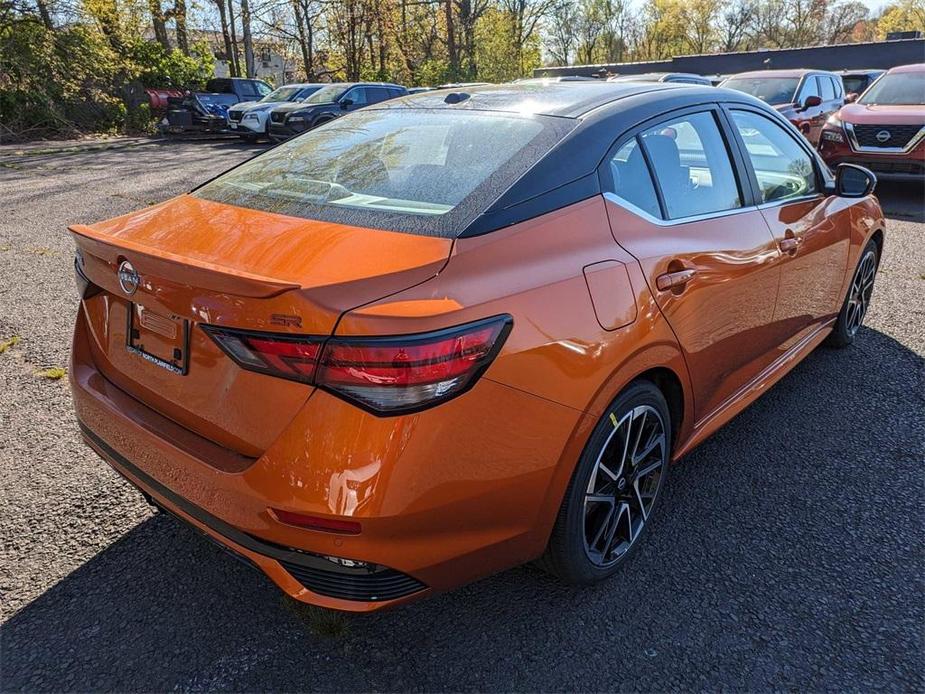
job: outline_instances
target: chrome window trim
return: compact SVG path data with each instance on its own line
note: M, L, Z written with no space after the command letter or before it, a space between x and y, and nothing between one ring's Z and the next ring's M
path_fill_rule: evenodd
M669 219L663 219L659 217L655 217L649 213L609 191L604 191L603 195L605 199L657 226L667 227L729 216L759 210L757 206L740 207L714 212Z
M848 137L849 144L853 152L863 153L904 154L911 152L925 137L925 126L922 127L909 141L905 147L861 147L857 141L853 124L847 122L843 122L843 127ZM891 124L884 124L883 127L888 128Z
M764 203L757 205L757 209L761 210L765 210L790 204L815 200L823 200L826 196L819 192L812 193L814 194L790 198L785 198Z

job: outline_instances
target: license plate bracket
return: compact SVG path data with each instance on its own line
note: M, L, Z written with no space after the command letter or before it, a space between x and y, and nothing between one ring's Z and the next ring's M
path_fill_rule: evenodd
M175 315L161 315L139 304L133 303L129 307L126 337L126 346L127 350L158 366L179 375L187 375L189 368L190 321Z

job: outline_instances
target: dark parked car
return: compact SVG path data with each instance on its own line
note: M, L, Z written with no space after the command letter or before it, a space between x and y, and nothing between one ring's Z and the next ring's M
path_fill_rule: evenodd
M275 141L285 140L349 112L354 111L368 105L407 95L408 91L405 87L396 84L364 82L362 83L338 83L325 86L301 102L285 104L276 107L270 112L269 137Z
M616 75L607 79L611 82L640 81L647 82L663 82L693 84L707 86L712 86L713 82L709 78L691 73L645 73L634 75Z
M844 70L837 73L841 76L846 96L845 99L846 103L850 103L854 101L879 77L884 74L885 70L879 69L859 69L857 70Z
M768 70L743 73L729 77L720 86L748 93L771 105L795 125L814 146L818 143L822 129L828 117L840 109L845 101L845 93L841 77L833 72L801 69L789 70Z

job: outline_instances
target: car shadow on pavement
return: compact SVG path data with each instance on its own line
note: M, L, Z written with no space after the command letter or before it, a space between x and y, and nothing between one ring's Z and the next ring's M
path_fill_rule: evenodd
M407 690L617 690L922 689L922 463L925 444L925 359L879 331L864 329L856 346L846 350L819 349L762 398L673 469L660 512L644 545L615 578L600 587L569 588L531 567L515 569L432 599L383 613L345 618L346 633L338 637L319 636L290 609L274 586L177 521L161 514L146 520L11 617L2 628L2 690Z
M877 186L875 193L879 199L886 218L920 223L925 222L925 181L919 183L884 181L880 181Z

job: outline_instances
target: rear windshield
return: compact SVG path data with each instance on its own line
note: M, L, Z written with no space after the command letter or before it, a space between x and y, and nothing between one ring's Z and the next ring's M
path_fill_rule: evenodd
M871 86L865 94L859 99L859 103L868 104L897 105L925 105L925 72L901 72L884 75Z
M554 145L575 122L567 119L487 112L409 109L363 110L341 117L274 148L202 186L193 194L213 201L294 216L452 238Z
M843 80L844 89L846 94L861 94L869 83L869 78L865 75L859 75L857 76L843 76L842 80Z
M768 78L732 78L723 83L723 87L737 90L754 96L771 105L776 105L792 103L795 99L795 92L800 80L796 78Z

